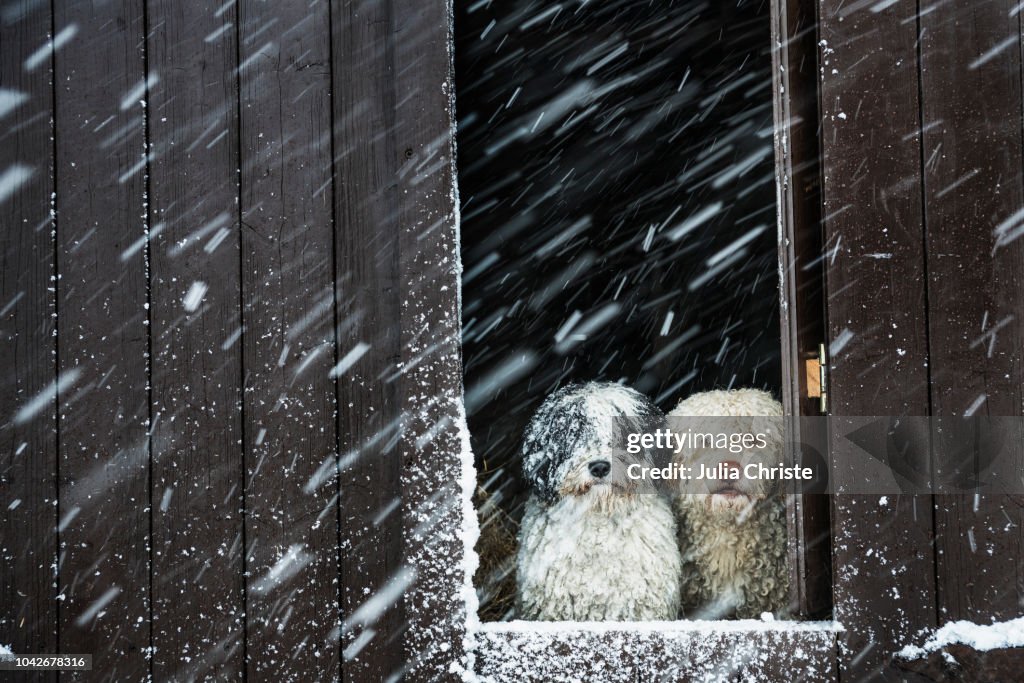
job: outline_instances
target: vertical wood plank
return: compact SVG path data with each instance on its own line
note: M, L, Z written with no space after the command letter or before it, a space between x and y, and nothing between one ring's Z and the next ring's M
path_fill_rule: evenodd
M138 0L124 0L92 6L81 3L55 3L55 34L76 33L55 55L56 121L59 368L62 377L76 377L75 383L60 394L60 542L61 648L64 652L93 654L94 674L106 680L143 680L149 674L149 509L147 285L142 241L145 235L144 36L143 4Z
M340 656L337 645L338 585L335 390L329 374L335 362L333 319L333 199L331 177L330 22L327 2L243 0L240 4L240 105L243 317L248 333L243 334L245 367L246 537L251 550L247 563L247 666L250 680L339 680Z
M56 369L55 352L54 243L51 198L55 186L52 135L52 61L47 47L52 21L49 4L21 0L0 6L0 86L3 104L0 108L0 261L0 535L0 640L17 653L56 653L58 611L54 569L57 558L57 454L55 391ZM12 674L14 680L55 680L57 675Z
M784 304L781 310L784 369L783 394L788 411L794 415L819 415L818 402L808 398L803 363L808 354L815 354L824 334L822 288L820 208L820 168L818 164L818 129L817 54L814 6L803 0L780 0L773 5L772 25L773 29L774 111L779 232L779 246Z
M173 0L150 0L147 4L149 77L160 79L151 88L149 111L151 150L150 231L154 234L151 250L152 386L153 607L153 670L156 680L201 678L238 679L244 674L245 595L243 509L244 466L241 409L242 353L241 328L238 177L237 8L232 2L184 3Z
M921 15L921 81L924 140L932 410L936 416L1021 416L1024 394L1024 370L1021 356L1024 328L1024 241L1012 236L1021 220L1013 217L1024 206L1020 22L1017 1L993 0L979 3L952 3ZM1024 614L1024 506L1020 500L1002 496L939 495L935 497L940 621L1008 619ZM1024 465L1024 448L1019 444L1004 455L1014 461L998 463L1001 471L1019 473ZM936 444L937 467L951 466L942 436Z
M403 67L395 62L396 7L393 0L334 0L331 5L333 52L333 87L337 282L338 356L356 361L338 380L341 495L341 608L345 678L351 680L384 680L403 669L402 634L404 620L400 590L407 577L401 570L402 515L398 502L401 459L399 451L400 401L395 380L401 353L398 326L400 289L407 287L399 278L398 170L405 153L396 137L396 73ZM382 590L388 597L386 609L366 624L351 619L371 594Z
M401 275L404 291L401 310L402 356L400 386L405 423L402 445L402 492L406 556L418 574L405 599L409 631L404 645L411 681L433 681L452 676L449 664L461 660L467 598L463 594L464 525L476 525L462 516L476 513L465 501L472 491L462 491L462 477L474 478L461 457L471 462L463 401L461 353L460 266L455 179L454 101L451 44L451 4L443 0L395 0L395 50L397 87L402 96L397 108L396 137L405 159L398 172Z
M824 208L831 399L833 415L927 415L929 411L925 309L923 234L918 108L916 6L905 3L871 6L824 0L819 5ZM935 596L930 496L894 496L883 506L877 496L835 496L833 500L834 615L848 627L840 640L840 676L845 680L871 679L894 645L921 628L935 624ZM832 458L842 462L843 444L832 442Z
M824 270L821 257L820 170L818 155L817 19L814 4L806 0L782 0L772 3L772 21L775 146L779 241L783 398L786 416L820 415L820 403L809 398L803 363L826 337L823 284ZM829 499L821 495L787 496L787 518L791 590L789 607L798 617L819 617L829 612L831 600L830 582ZM792 421L794 431L814 428L815 421ZM814 438L811 434L791 434L794 443Z

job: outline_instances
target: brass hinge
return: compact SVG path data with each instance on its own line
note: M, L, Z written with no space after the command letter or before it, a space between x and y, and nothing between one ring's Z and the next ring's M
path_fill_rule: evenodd
M828 394L827 379L827 363L825 346L822 342L818 347L818 354L816 358L810 358L805 361L805 379L808 398L819 398L819 411L826 415L828 407L827 398Z

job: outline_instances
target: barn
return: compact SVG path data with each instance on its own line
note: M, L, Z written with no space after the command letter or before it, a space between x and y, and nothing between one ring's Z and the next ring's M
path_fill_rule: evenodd
M602 379L633 385L666 409L693 391L750 385L770 390L833 471L850 461L835 419L952 420L983 415L1019 431L1024 410L1024 26L1016 0L818 0L497 2L417 0L3 0L0 12L0 654L87 656L88 665L37 662L13 680L549 681L1016 680L1024 663L1024 440L1010 438L998 462L1004 487L803 491L786 496L789 607L764 619L649 622L521 622L504 601L525 487L517 472L519 435L542 398L566 382ZM902 453L937 472L956 468L939 432L923 430ZM989 466L981 438L970 455L974 475Z

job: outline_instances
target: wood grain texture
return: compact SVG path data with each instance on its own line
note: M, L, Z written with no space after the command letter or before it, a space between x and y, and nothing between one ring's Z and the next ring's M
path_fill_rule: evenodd
M245 598L243 508L244 467L241 398L242 394L238 169L237 10L233 4L149 0L147 46L150 76L160 78L150 89L149 132L152 145L150 209L151 250L152 432L153 559L152 564L154 676L157 680L198 678L237 679L244 675Z
M396 8L393 0L335 0L331 5L333 53L332 60L337 284L338 359L351 358L354 362L338 379L338 426L340 442L341 613L345 679L350 680L383 680L404 669L401 638L406 623L400 593L406 576L402 571L402 510L399 504L401 401L396 381L401 353L398 327L400 298L406 286L399 273L399 170L405 150L396 136L397 101L396 73L409 66L396 63ZM385 610L366 623L352 618L372 593L383 590L389 597ZM364 643L358 649L352 646L362 635Z
M434 681L450 676L450 663L462 659L466 611L463 589L464 515L474 513L463 502L472 492L462 490L463 464L460 457L468 450L462 387L460 273L453 135L455 122L449 3L442 0L394 0L396 85L402 96L397 109L396 136L402 159L398 173L401 276L404 291L401 312L401 374L398 380L405 419L402 446L402 500L406 559L416 571L416 579L405 596L408 632L403 644L411 681Z
M884 8L826 0L819 5L824 218L832 415L925 415L929 413L923 239L917 76L916 6L900 2ZM836 495L832 512L835 619L851 626L840 638L840 676L844 681L875 677L892 645L936 621L931 496L895 496L883 507L876 496ZM844 463L844 443L832 443L831 456L835 465Z
M240 3L240 107L243 318L246 332L242 334L245 373L246 537L251 551L247 560L247 667L250 680L339 680L340 654L337 646L338 586L336 443L334 384L329 375L336 361L333 322L333 201L331 177L330 21L327 2L246 0Z
M77 35L55 54L56 101L57 224L59 368L62 377L77 374L77 381L59 396L61 544L61 652L92 654L96 680L142 680L149 675L149 557L148 342L145 255L138 242L145 238L145 180L143 6L138 0L126 0L93 7L76 2L56 5L55 27L58 35L74 26Z
M1019 239L1020 217L1014 218L1024 205L1020 20L1017 2L998 0L981 3L954 3L921 15L921 81L927 240L930 371L933 415L949 417L967 414L1020 417L1024 406L1024 241ZM1024 496L986 495L939 495L935 496L939 621L1009 619L1024 613ZM945 431L934 443L939 478L959 465ZM995 466L1013 478L1024 468L1024 448L1018 440Z
M192 3L161 0L65 4L19 0L0 5L0 88L26 95L0 117L0 174L28 172L27 179L0 185L0 641L21 652L91 652L100 677L123 680L256 679L440 680L460 655L465 616L461 604L461 368L451 96L450 7L436 0ZM1021 415L1024 244L1015 215L1024 203L1020 17L1012 1L941 4L918 18L915 7L821 0L818 37L813 6L803 0L780 0L775 13L776 59L783 245L785 361L794 369L822 334L832 345L830 398L836 415ZM477 643L478 674L546 681L620 658L623 680L697 677L711 665L777 678L868 679L881 675L893 647L937 620L1007 618L1021 615L1024 514L1020 498L888 497L836 496L832 507L834 613L846 632L718 632L700 639L668 634L643 641L633 632L550 637L488 631ZM818 538L826 516L804 499L791 507L796 608L803 616L828 610ZM798 372L790 372L784 400L791 413L810 412ZM814 159L820 138L824 259L814 233L819 189ZM73 33L52 61L45 43L52 31ZM826 269L827 302L813 288L819 268ZM542 668L508 666L544 654ZM359 609L376 593L387 609ZM813 312L827 305L827 330ZM820 111L810 83L820 78Z
M15 105L0 118L0 175L15 174L0 197L0 393L0 640L16 652L51 652L57 649L58 609L55 570L57 555L57 454L55 394L56 366L55 351L54 238L50 199L55 187L52 135L52 61L46 47L51 31L50 5L21 0L4 4L0 10L0 87L16 99ZM56 674L7 674L14 680L56 680ZM39 54L35 68L26 68L26 59Z
M789 0L772 4L775 147L779 240L783 400L785 415L820 415L820 402L808 398L810 392L804 367L806 357L815 356L818 344L825 340L823 285L824 272L821 246L820 171L818 148L818 113L816 19L813 2ZM829 521L829 500L822 495L791 495L787 497L787 515L790 580L790 611L802 618L827 615L831 607ZM803 428L812 429L813 421L794 421L793 443L814 438L810 433L802 438Z
M972 681L972 683L1001 683L1018 679L1024 659L1024 647L1001 648L985 651L975 650L967 644L951 644L912 660L906 660L894 657L889 667L893 677L908 683L924 683L950 681Z

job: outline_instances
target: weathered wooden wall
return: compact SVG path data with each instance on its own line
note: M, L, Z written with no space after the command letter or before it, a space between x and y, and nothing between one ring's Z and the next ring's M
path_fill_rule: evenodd
M20 652L90 653L106 679L387 680L419 658L437 678L458 648L460 575L440 561L458 557L458 355L447 6L406 0L308 2L124 0L98 4L16 0L0 5L0 530L0 641ZM852 415L1021 415L1022 249L1021 22L1015 1L945 2L918 14L920 3L794 3L790 25L804 28L816 13L818 54L783 58L790 66L818 58L828 336L833 342L831 412ZM1020 499L905 496L881 506L877 497L836 497L832 506L834 611L847 628L840 638L839 677L852 680L877 675L892 647L919 629L956 618L1007 618L1021 613L1024 516ZM402 564L408 546L419 574ZM786 268L801 269L799 247Z
M0 134L0 171L5 189L0 194L0 239L2 243L2 266L0 270L0 340L0 383L0 413L4 424L0 432L0 474L5 498L0 519L0 611L3 615L2 636L13 650L52 652L58 648L58 618L54 567L57 557L57 446L55 393L56 369L55 325L56 303L54 284L56 247L52 230L51 197L54 191L54 172L52 59L39 51L53 27L50 11L33 11L28 2L5 6L0 18L0 86L21 101L21 106L5 113Z
M400 482L437 436L414 424L403 446L404 410L429 421L428 397L400 369L434 360L419 328L430 311L431 283L443 274L456 292L448 5L444 2L286 0L55 2L16 0L0 6L0 368L0 641L20 653L93 653L95 680L395 680L420 653L405 646L403 538L422 521L408 509L434 513L422 492ZM453 305L442 360L457 367L439 375L437 388L458 399L457 310ZM419 277L419 294L407 289Z
M924 3L907 2L853 3L823 0L818 4L821 89L821 137L829 338L835 350L831 359L832 413L840 415L1021 416L1024 241L1019 240L1022 208L1021 53L1019 4L1007 1ZM840 678L852 680L875 677L893 650L920 629L960 618L984 622L1021 615L1024 518L1020 496L890 496L884 505L878 496L836 496L833 505L835 618L849 625L840 647ZM933 462L917 463L940 474L949 456L940 439L932 441ZM1007 471L1020 472L1020 452Z

